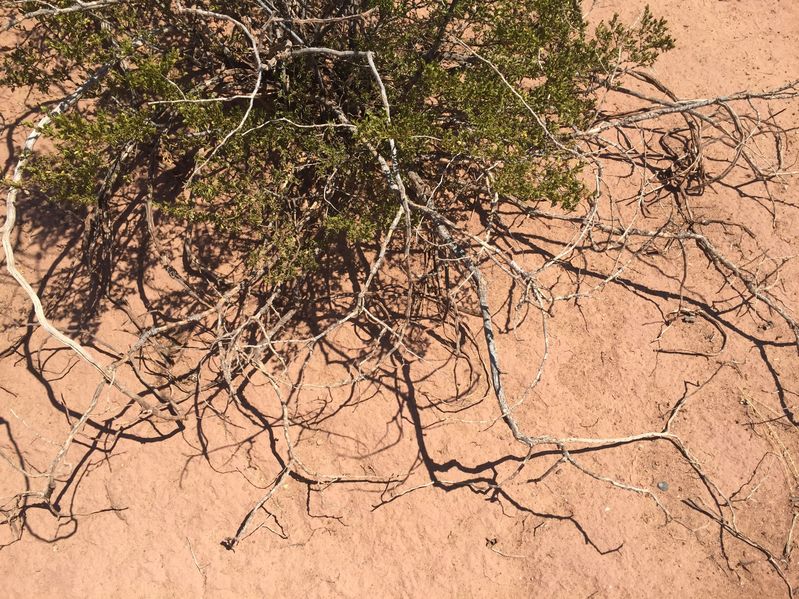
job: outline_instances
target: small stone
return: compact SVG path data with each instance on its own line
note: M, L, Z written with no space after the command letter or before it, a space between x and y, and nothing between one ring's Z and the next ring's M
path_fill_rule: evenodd
M661 491L666 492L664 491L668 491L669 487L669 484L665 481L661 481L657 483L657 488Z

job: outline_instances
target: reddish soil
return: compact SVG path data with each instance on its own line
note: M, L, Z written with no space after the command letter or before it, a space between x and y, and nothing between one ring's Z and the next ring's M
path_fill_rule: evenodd
M345 393L306 393L300 400L309 407L328 400L341 407L325 431L301 438L297 450L308 467L318 471L411 476L381 502L381 489L367 483L337 484L309 493L307 486L289 477L257 518L264 525L229 552L222 545L280 472L271 451L272 438L265 430L242 445L236 424L207 423L205 433L214 451L204 460L193 427L160 441L156 425L137 425L107 453L93 448L90 430L65 458L81 477L75 494L64 499L76 519L59 521L42 509L29 512L29 527L18 543L8 526L1 530L0 591L4 597L58 596L349 597L776 597L787 596L787 588L760 550L728 534L685 502L709 500L690 465L667 443L636 443L576 457L590 471L652 494L635 493L563 465L540 483L534 483L560 456L538 456L508 487L508 496L499 500L455 481L511 475L522 454L500 421L491 398L463 414L448 403L463 373L435 369L435 355L395 372L380 385L359 387L363 402L349 401ZM796 513L799 443L794 414L799 408L799 358L786 330L759 330L749 314L726 314L728 345L720 356L700 357L656 351L685 348L712 353L720 341L719 331L702 318L681 320L662 332L663 315L677 308L677 281L642 270L637 288L620 281L578 305L561 303L551 319L551 353L541 384L516 414L526 429L553 436L622 437L662 429L670 410L686 390L693 391L673 427L725 496L735 498L737 530L780 559ZM773 86L799 77L799 3L782 0L649 0L655 14L667 17L678 44L653 70L683 97L700 97ZM30 463L46 469L71 426L60 403L79 411L87 405L97 378L36 329L21 349L0 360L0 454L22 448ZM727 190L715 190L701 201L708 214L743 219L773 256L795 256L799 247L799 186L795 179L781 189L776 221ZM20 266L32 282L58 270L69 221L30 215L22 202L17 252ZM528 383L541 355L539 324L535 322L518 334L500 338L511 397ZM0 277L0 349L19 339L29 318L29 304L4 270ZM36 100L0 90L5 125L3 163L25 133L14 121ZM92 333L96 346L124 347L131 342L122 312L108 311ZM799 260L787 263L777 292L795 316L799 313ZM628 23L641 13L645 1L594 1L589 18L594 21L619 11ZM696 258L693 296L716 298L718 283ZM0 460L0 499L18 491L23 480L13 465ZM274 418L276 409L265 387L251 392L249 399ZM97 421L124 402L110 391L101 397ZM799 570L790 558L779 563L793 587L799 586ZM337 368L315 366L311 379L336 380ZM796 103L781 122L799 126ZM678 260L661 268L679 277ZM675 517L668 523L652 495Z

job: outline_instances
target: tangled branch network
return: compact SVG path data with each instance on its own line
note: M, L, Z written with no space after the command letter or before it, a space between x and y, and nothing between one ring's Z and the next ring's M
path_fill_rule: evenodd
M0 455L25 486L0 506L3 521L22 539L30 509L45 508L59 521L78 518L62 505L79 481L69 456L90 433L110 447L153 424L165 439L179 432L213 467L216 452L243 453L261 433L270 438L272 481L222 544L233 550L249 536L274 495L291 480L318 494L336 483L373 486L381 507L424 488L463 489L524 510L517 493L564 467L651 501L669 523L681 520L654 490L598 472L579 457L634 444L664 444L693 472L703 491L682 505L716 523L722 540L733 538L760 553L794 596L787 572L797 511L780 552L751 539L736 523L736 495L717 483L680 433L680 418L687 404L720 372L739 368L725 356L732 338L755 342L762 352L799 344L797 313L781 291L781 273L789 259L770 255L745 213L723 217L710 196L726 192L775 224L781 211L797 208L778 193L791 171L789 144L793 131L780 123L780 108L797 100L799 81L761 92L741 92L701 99L684 99L635 59L622 29L613 39L615 58L583 84L584 114L572 122L548 111L537 86L550 72L548 52L539 51L536 77L518 77L511 60L494 54L482 28L449 2L432 21L429 45L415 52L437 68L406 69L386 44L370 46L395 17L368 3L271 2L233 2L228 12L168 2L155 25L117 47L91 69L70 71L84 80L34 125L20 151L8 187L2 239L6 267L33 307L32 317L50 341L32 350L32 325L2 355L26 354L35 369L44 352L85 363L97 374L96 389L82 409L66 406L70 427L48 464L37 466L22 448ZM664 285L661 335L681 321L701 319L716 331L712 348L660 350L702 358L715 365L712 374L673 402L658 429L609 437L553 434L536 414L535 400L552 350L556 308L576 309L611 288L642 298L654 279ZM183 74L168 66L154 76L160 94L129 92L151 123L124 113L134 134L120 142L92 188L93 204L68 209L83 216L80 246L69 285L53 270L44 281L33 281L14 257L19 245L18 211L41 209L37 194L47 194L35 145L45 134L57 135L70 111L104 118L95 103L128 97L123 85L144 74L171 45L189 48ZM406 473L322 472L303 451L306 438L329 438L328 424L384 391L398 397L396 420L411 419L419 435L418 457ZM493 465L444 480L430 462L421 430L465 422L479 435L504 425L511 471L502 472ZM437 114L428 134L410 130L407 93L396 84L407 72L415 86L438 76L449 91L476 73L491 86L481 112L432 96L418 100ZM83 19L105 32L141 15L124 1L52 3L9 18L8 29ZM482 127L468 119L509 109L532 141L523 156L497 156L505 130L483 148L451 140ZM538 190L529 198L507 179L514 161L536 164L540 177L574 176L562 186L582 189L581 202L570 206ZM446 372L453 390L423 422L413 397L414 384ZM537 363L527 373L513 373L505 366L517 333L535 330ZM134 340L124 349L105 343L92 327L104 310L122 315ZM248 171L260 159L280 163L280 144L291 145L299 138L305 146L268 173ZM357 231L372 213L346 214L365 197L376 206L375 226ZM549 464L542 474L526 482L518 475L535 465ZM568 521L600 552L574 515L549 515ZM752 332L733 323L727 315L750 318ZM214 425L225 429L224 441L208 437ZM238 222L221 214L228 201ZM781 417L796 425L786 402ZM271 109L284 100L295 112ZM274 146L246 145L263 137ZM65 306L80 306L80 315L65 313Z

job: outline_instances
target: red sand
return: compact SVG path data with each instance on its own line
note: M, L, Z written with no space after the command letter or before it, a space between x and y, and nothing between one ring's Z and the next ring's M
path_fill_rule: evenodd
M0 549L0 594L6 597L58 596L351 597L785 597L787 589L757 550L725 534L721 543L718 525L683 504L683 499L708 499L692 470L666 443L636 444L578 457L586 469L654 492L678 520L667 523L651 498L617 488L565 466L538 484L526 482L542 474L558 457L536 459L507 489L515 504L461 487L450 491L424 486L376 509L381 490L367 484L335 485L310 493L302 483L288 479L258 519L265 525L230 552L221 545L278 473L265 432L240 451L224 448L238 433L210 423L207 433L216 448L210 464L201 458L192 431L153 444L121 439L107 457L96 450L78 470L82 478L76 495L66 499L77 520L61 525L45 511L29 512L30 528L20 541ZM643 290L637 297L621 285L611 285L577 309L562 303L552 319L552 354L541 385L518 415L528 428L551 435L622 436L660 429L685 384L706 381L723 361L734 362L690 399L673 426L727 497L738 491L737 526L779 558L794 514L799 436L782 415L773 372L779 375L789 411L799 410L799 358L791 347L761 349L743 337L732 335L724 355L711 359L655 353L662 314L675 308L674 300ZM432 402L452 396L453 374L444 372L423 381L415 364L363 404L348 406L320 432L303 438L298 451L317 471L400 475L417 466L394 496L430 481L431 470L440 482L490 476L491 460L503 479L516 466L502 457L520 453L502 424L491 427L430 409ZM799 3L787 1L653 0L653 11L668 18L679 47L654 66L659 76L685 98L769 87L799 77ZM63 373L64 351L44 365L52 397L19 353L0 360L0 451L7 455L15 441L40 468L47 465L71 426L53 403L65 401L78 410L87 404L95 377L81 364ZM18 254L24 272L35 282L47 271L64 245L58 225L28 218L23 204ZM789 256L799 249L798 185L795 180L781 195L795 206L782 205L775 227L762 210L745 219L775 256ZM509 385L518 389L537 365L540 341L533 326L519 339L502 339ZM0 343L4 346L20 336L30 308L5 271L0 276ZM663 335L660 347L715 348L716 331L700 319L676 324ZM121 330L125 320L118 311L105 316L94 338L121 348L132 338ZM641 12L644 2L595 1L591 20L620 11L628 22ZM796 315L799 298L799 263L793 261L784 270L781 294ZM0 97L7 126L33 101L2 89ZM747 209L738 198L723 191L707 199L722 216ZM0 460L0 498L18 490L22 477ZM48 358L53 345L37 330L28 345L33 360ZM655 290L675 287L646 273L641 280ZM695 292L713 298L717 286L710 276ZM790 560L783 567L793 586L799 584L799 571ZM730 324L751 330L750 317L729 315ZM9 144L23 135L21 126L2 133ZM84 446L68 453L67 461L77 463L87 452ZM417 427L445 418L449 421L417 435ZM489 419L496 407L486 400L478 416ZM114 397L102 397L99 411L111 413ZM796 107L782 121L799 125ZM0 530L0 544L13 540L8 528ZM137 427L138 435L154 436L151 427ZM309 406L325 397L305 396Z

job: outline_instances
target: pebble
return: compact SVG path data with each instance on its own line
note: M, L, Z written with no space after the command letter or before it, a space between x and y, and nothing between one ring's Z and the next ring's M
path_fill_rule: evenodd
M661 491L668 491L669 487L669 485L666 481L662 481L657 483L657 488Z

